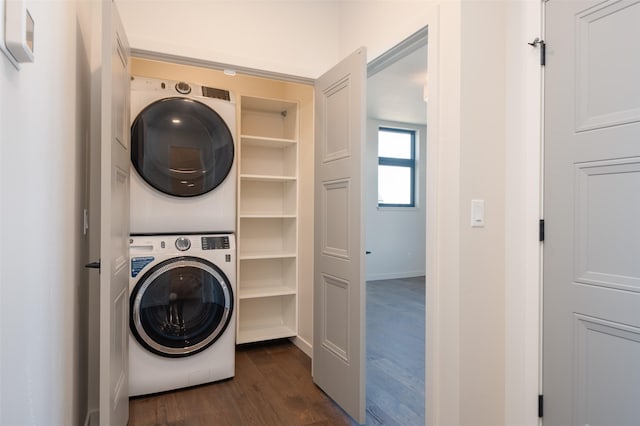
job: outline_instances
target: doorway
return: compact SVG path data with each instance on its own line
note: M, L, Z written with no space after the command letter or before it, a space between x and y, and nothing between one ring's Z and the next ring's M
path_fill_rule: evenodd
M366 221L367 363L367 424L394 422L401 424L425 424L425 327L426 167L427 29L424 28L368 64L367 98L366 197L365 217ZM389 177L383 173L386 166L391 175L405 176L392 184L394 198L398 193L397 188L408 186L406 194L395 199L385 199L378 189ZM380 147L387 145L408 145L403 153L387 154L403 158L387 158ZM399 136L398 142L382 140L387 135Z

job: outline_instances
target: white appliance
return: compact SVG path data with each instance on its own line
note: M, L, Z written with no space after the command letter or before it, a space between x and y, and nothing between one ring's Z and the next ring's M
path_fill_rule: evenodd
M184 82L134 77L131 83L131 184L130 188L131 232L141 234L164 233L181 233L234 232L236 228L236 153L235 142L236 120L236 106L233 94L228 91Z
M236 248L234 234L208 234L204 235L174 235L132 236L130 240L131 271L130 280L130 311L129 388L130 396L143 395L182 388L229 378L235 375L235 332Z

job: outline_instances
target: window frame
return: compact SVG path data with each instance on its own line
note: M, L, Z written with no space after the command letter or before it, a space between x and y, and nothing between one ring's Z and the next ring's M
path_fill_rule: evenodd
M387 166L406 167L410 169L410 204L384 203L377 202L377 207L380 208L416 208L416 137L417 131L414 129L410 129L387 126L379 126L377 135L378 145L379 143L379 136L381 131L408 134L411 136L411 159L406 159L390 157L382 157L377 154L378 162L378 170L381 165ZM377 188L379 192L379 174L378 176Z

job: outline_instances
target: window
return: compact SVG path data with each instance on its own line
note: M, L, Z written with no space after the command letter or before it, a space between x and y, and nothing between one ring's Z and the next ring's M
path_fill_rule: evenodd
M415 131L391 128L379 128L378 135L378 207L415 207Z

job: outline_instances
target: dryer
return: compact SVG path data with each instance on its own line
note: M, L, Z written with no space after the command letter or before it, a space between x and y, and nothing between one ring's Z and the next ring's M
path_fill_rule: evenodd
M236 227L236 153L235 142L236 120L236 103L232 92L191 83L138 77L133 77L131 84L131 146L130 227L132 233L145 234L157 233L218 232L234 232Z
M236 246L233 234L209 234L205 235L174 235L132 236L130 240L131 271L130 280L130 311L129 388L130 396L144 395L187 387L234 377L235 371L235 336Z

